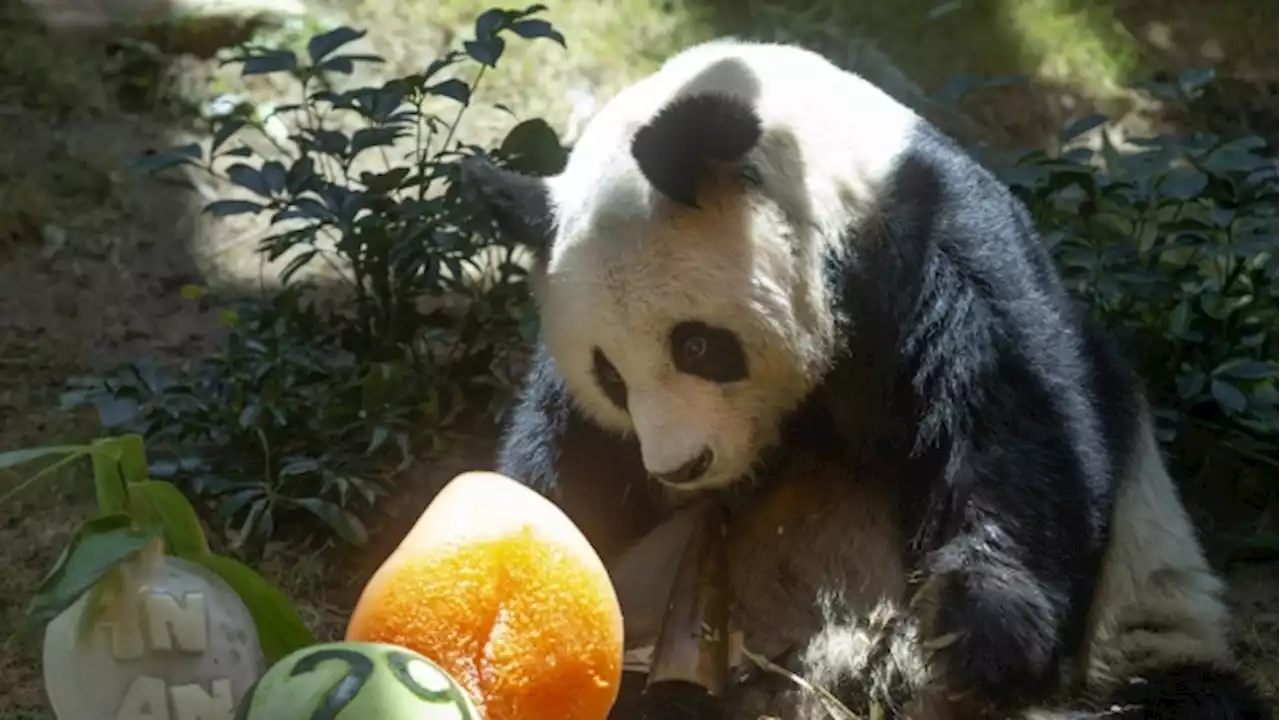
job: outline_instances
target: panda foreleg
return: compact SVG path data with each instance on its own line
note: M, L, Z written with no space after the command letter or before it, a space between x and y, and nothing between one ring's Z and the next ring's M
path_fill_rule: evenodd
M979 530L955 538L931 556L926 577L912 597L911 606L921 642L927 646L932 674L946 693L973 705L999 709L1011 708L1052 693L1058 681L1058 646L1068 609L1066 581L1034 574L1009 553L1001 552L1002 534L996 525L979 525Z

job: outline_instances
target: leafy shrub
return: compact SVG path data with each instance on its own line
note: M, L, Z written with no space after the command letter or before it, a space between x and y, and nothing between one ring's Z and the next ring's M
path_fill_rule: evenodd
M1167 135L1130 139L1137 149L1121 153L1103 132L1099 149L1076 147L1054 151L1028 151L996 169L1030 209L1051 248L1070 290L1118 337L1144 377L1156 416L1160 439L1172 447L1194 430L1207 430L1238 453L1274 468L1277 436L1277 168L1275 158L1259 151L1267 146L1262 137L1246 132L1226 137L1198 131L1186 137ZM1185 72L1174 91L1164 88L1165 97L1188 97L1213 79L1208 71ZM1107 120L1096 115L1073 123L1061 135L1064 145Z
M455 187L462 159L484 151L454 138L484 72L494 68L506 49L504 35L565 41L549 22L533 17L545 8L537 4L521 11L490 9L476 18L475 37L418 73L369 87L335 91L330 78L381 58L341 51L364 33L343 27L310 38L305 62L290 50L250 48L236 58L244 75L291 75L303 100L262 121L243 110L216 121L207 152L198 143L145 157L139 165L150 173L187 165L224 177L251 196L217 199L204 208L212 215L269 214L272 230L258 248L271 259L290 258L279 276L285 290L267 302L236 302L222 311L231 329L226 346L213 357L165 374L149 362L132 363L110 377L75 380L65 404L93 403L109 428L145 433L156 459L151 472L180 484L234 530L234 545L270 539L282 514L309 513L349 542L363 543L366 531L351 509L370 505L383 493L384 479L407 466L420 442L448 422L479 389L500 401L513 350L528 327L528 291L514 247L504 243L487 217L474 214ZM517 125L492 155L528 172L556 172L564 161L564 148L545 121L530 120ZM298 271L324 261L344 280L351 299L336 307L322 307ZM245 134L255 130L284 154L255 151ZM425 109L429 101L458 105L447 121ZM466 63L480 65L472 81L446 76ZM296 123L286 138L273 137L274 128L282 116ZM205 294L202 288L186 288L193 301Z

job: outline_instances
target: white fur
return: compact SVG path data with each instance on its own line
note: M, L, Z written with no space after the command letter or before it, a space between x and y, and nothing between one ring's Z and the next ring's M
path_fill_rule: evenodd
M1230 661L1226 610L1222 600L1223 585L1206 560L1193 525L1184 508L1149 425L1144 425L1139 436L1139 450L1132 472L1118 491L1110 546L1094 604L1093 632L1087 671L1088 684L1108 683L1151 664L1182 660L1214 663ZM1154 622L1174 632L1153 633L1140 626L1144 622Z
M705 476L685 490L722 486L751 471L759 448L775 439L780 419L821 378L833 350L835 317L821 274L822 254L842 238L849 225L874 207L882 181L893 171L919 117L878 89L811 52L789 46L721 40L692 47L669 60L658 72L620 92L588 123L563 172L549 182L558 229L547 262L533 274L547 342L577 404L593 419L620 433L636 432L646 468L653 474L673 470L710 446L717 460ZM700 191L700 211L682 208L662 199L643 177L629 151L633 133L673 99L700 90L751 98L764 126L764 137L749 157L761 173L764 193L746 193L735 187L710 187ZM722 386L675 371L667 344L670 327L681 320L697 320L737 332L748 356L749 379ZM606 354L628 384L628 413L617 408L603 395L592 374L592 350L597 346Z
M1149 423L1145 419L1137 438L1139 445L1133 466L1118 491L1109 547L1092 606L1091 628L1082 660L1084 690L1099 697L1143 671L1180 662L1194 662L1228 668L1234 661L1229 638L1227 610L1222 598L1223 583L1207 562L1195 530L1165 464ZM1026 713L1025 720L1051 720L1061 716L1059 711L1041 708Z

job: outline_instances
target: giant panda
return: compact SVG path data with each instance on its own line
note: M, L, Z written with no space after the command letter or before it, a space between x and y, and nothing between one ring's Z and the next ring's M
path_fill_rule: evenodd
M1023 206L956 143L867 81L798 46L721 39L687 48L604 105L583 131L561 172L547 178L517 174L479 155L466 164L461 180L503 232L529 248L540 330L529 373L505 427L496 468L548 495L572 516L608 560L693 498L713 498L727 511L735 617L746 643L853 708L920 720L974 718L1262 718L1271 712L1233 666L1220 580L1211 569L1159 452L1139 379L1067 296ZM810 694L750 676L723 697L725 717L828 718Z

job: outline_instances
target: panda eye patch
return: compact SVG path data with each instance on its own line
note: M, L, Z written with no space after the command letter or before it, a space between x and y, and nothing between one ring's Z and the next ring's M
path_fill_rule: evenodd
M744 380L748 375L746 356L738 336L731 331L694 321L687 321L675 325L670 332L672 362L680 372L718 383L726 383Z
M619 372L599 348L593 348L593 371L597 383L605 394L614 405L623 410L627 409L627 389L624 381Z

